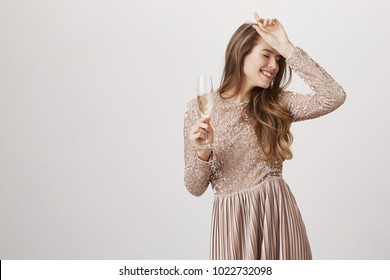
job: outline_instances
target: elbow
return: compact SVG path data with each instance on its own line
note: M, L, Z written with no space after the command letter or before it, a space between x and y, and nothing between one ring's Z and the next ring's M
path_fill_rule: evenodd
M187 189L191 194L198 197L202 195L206 190L207 189L210 182L210 174L212 172L208 169L206 170L198 168L200 167L188 165L185 169L184 174L184 182Z
M341 88L340 95L340 106L345 103L346 97L346 91L345 93L344 89Z
M338 108L345 103L346 97L346 92L341 87L337 89L337 94L335 93L334 92L332 100L330 102L330 107L332 107L332 111Z
M332 104L331 106L335 107L334 109L338 108L339 107L345 103L346 97L346 93L344 89L340 85L336 83L337 84L332 84L331 88L330 86L329 88L326 95L327 95L329 99L327 100Z
M194 186L188 186L186 183L186 187L189 192L193 195L197 197L199 197L205 192L207 188L201 188Z
M339 95L335 103L335 109L336 109L342 106L345 102L346 98L346 94L344 90L342 88L341 91L340 90Z
M206 190L200 190L202 191L195 189L188 189L191 194L196 197L200 197L205 191Z
M206 190L208 185L203 186L198 183L195 183L191 181L187 180L185 180L185 185L188 191L193 195L197 197L201 196Z
M337 83L337 86L333 89L335 90L335 94L337 97L337 99L340 107L345 101L346 99L346 93L344 89L339 85Z

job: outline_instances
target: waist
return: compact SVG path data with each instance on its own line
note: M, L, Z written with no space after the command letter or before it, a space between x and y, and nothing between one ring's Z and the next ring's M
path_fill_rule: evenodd
M283 180L282 175L278 173L268 173L268 174L257 180L252 184L243 185L235 184L236 185L231 184L224 187L225 186L221 186L218 188L213 188L214 195L216 196L221 195L226 195L236 193L244 192L252 189L257 188L263 183L269 180L274 179L278 179Z

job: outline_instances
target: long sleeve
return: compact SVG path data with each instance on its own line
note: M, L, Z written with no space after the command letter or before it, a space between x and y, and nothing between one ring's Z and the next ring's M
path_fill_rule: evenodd
M203 194L206 190L209 184L211 175L211 160L207 162L200 159L197 155L196 148L195 150L188 138L191 128L199 119L199 114L196 105L196 100L192 100L187 103L184 121L184 150L185 164L184 177L185 185L189 192L195 196L199 196Z
M310 94L304 94L288 91L284 91L279 94L279 101L293 114L293 121L298 121L316 118L332 112L344 103L346 96L345 92L341 86L319 65L304 51L300 48L296 47L291 55L286 60L287 63L297 75L299 75L307 85L309 85L313 92Z

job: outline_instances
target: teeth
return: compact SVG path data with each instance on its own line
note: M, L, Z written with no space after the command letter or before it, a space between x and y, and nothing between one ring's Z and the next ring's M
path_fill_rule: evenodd
M270 72L265 71L261 71L263 74L269 77L273 76L269 73Z

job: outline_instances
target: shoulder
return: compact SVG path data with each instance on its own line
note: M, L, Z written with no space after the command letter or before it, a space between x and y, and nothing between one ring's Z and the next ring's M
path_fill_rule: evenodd
M277 95L277 103L281 105L287 109L290 109L291 104L295 102L296 100L303 99L301 98L307 95L284 89L281 89L279 93Z
M285 89L280 89L276 96L276 99L277 103L282 104L280 105L285 105L286 100L291 94L291 92Z

